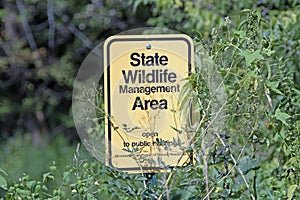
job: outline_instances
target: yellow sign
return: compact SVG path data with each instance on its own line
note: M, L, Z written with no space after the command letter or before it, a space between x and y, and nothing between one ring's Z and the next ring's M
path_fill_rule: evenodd
M107 115L106 120L106 164L123 171L132 172L156 172L165 170L172 167L182 166L188 164L190 160L190 156L186 151L190 143L186 134L181 131L186 125L186 120L182 119L178 98L183 87L186 82L185 78L188 77L193 70L193 42L191 38L186 35L180 34L167 34L165 35L138 35L112 36L105 41L104 48L104 66L106 67L104 79L105 85L105 111Z

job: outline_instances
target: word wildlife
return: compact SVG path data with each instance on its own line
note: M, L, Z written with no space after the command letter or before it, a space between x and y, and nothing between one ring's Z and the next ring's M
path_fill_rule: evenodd
M160 56L157 52L153 55L145 55L144 53L140 54L135 52L130 55L131 60L130 65L133 67L137 67L141 66L148 67L155 67L152 70L148 68L144 69L122 70L122 73L125 84L123 85L119 85L119 94L134 93L149 95L152 93L173 93L180 92L180 84L174 84L177 80L177 74L166 69L157 69L157 67L161 66L163 67L168 65L168 58L165 54ZM143 99L139 96L137 96L132 107L132 110L136 110L138 109L143 110L147 110L151 109L154 110L158 109L162 110L164 109L168 109L168 101L165 99ZM130 84L142 84L147 86L130 86Z

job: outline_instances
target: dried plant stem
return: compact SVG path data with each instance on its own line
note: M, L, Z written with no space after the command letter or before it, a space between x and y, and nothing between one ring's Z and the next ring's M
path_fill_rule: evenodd
M230 171L232 171L233 167L234 169L235 167L240 174L246 186L250 193L251 199L254 200L255 200L255 198L251 191L250 186L245 176L241 170L237 165L238 164L236 160L232 154L230 152L230 156L234 164L234 166L229 170L228 175ZM228 147L227 146L224 141L217 132L216 134L215 132L215 134L218 138L224 147ZM209 196L209 194L216 188L212 188L206 195L203 199L204 200ZM222 178L218 183L219 183L224 180L226 176Z
M17 7L20 13L23 29L24 29L26 37L28 41L30 47L33 51L37 50L37 46L35 41L31 30L26 16L24 3L23 2L22 0L16 0Z
M205 177L205 187L207 194L209 191L209 182L208 169L207 154L208 151L207 151L205 143L205 138L202 139L202 145L201 143L202 149L202 154L204 166L203 169L203 173ZM210 199L209 196L209 194L206 199L208 200Z
M48 21L49 29L48 44L49 48L54 48L55 44L55 23L53 11L53 2L52 0L48 0L47 5L47 11Z

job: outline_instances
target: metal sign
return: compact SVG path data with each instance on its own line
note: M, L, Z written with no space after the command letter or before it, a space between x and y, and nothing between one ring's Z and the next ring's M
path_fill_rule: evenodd
M104 65L106 69L104 73L105 92L106 132L106 164L123 171L132 172L156 172L165 170L170 167L182 166L188 163L190 155L185 151L190 143L186 134L181 131L186 125L187 121L182 114L178 100L179 95L183 88L187 78L193 70L193 42L191 38L186 35L180 34L167 34L165 35L135 35L113 36L106 40L104 46Z

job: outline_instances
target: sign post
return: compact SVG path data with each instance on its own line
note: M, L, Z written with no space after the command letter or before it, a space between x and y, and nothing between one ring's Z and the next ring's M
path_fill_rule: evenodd
M193 61L193 42L191 38L186 35L180 34L167 34L163 35L125 35L113 36L107 39L104 44L104 65L107 69L104 73L105 93L105 111L107 115L105 123L106 127L106 165L131 173L154 173L168 170L173 167L178 167L186 165L190 163L190 155L186 151L190 142L187 134L182 131L186 127L188 122L187 117L183 115L178 100L180 93L183 89L187 78L194 70Z

